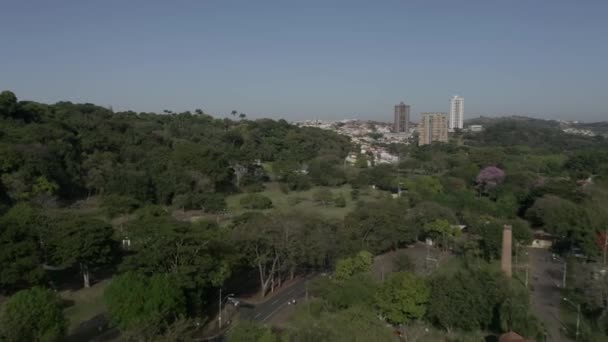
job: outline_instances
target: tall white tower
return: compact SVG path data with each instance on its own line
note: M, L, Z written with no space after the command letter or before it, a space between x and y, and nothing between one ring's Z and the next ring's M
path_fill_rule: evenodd
M464 99L458 95L454 95L450 100L449 126L448 127L451 132L455 129L463 129L464 107Z

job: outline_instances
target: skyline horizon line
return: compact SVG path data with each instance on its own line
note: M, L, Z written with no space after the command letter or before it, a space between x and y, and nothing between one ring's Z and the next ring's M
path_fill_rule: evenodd
M384 121L384 116L389 118L392 114L389 112L384 113L376 112L377 113L333 114L329 113L320 115L319 114L311 115L300 113L291 112L291 113L278 112L262 114L258 112L240 111L238 111L244 113L250 118L261 119L265 118L276 119L284 119L290 122L294 122L306 120L348 120L352 119L383 122L389 122L392 120ZM554 115L541 112L480 112L464 113L465 121L471 118L477 118L486 117L490 118L519 116L542 120L565 121L590 123L601 122L608 122L608 113L592 112L594 113L583 113L585 115L599 118L572 118L578 114L567 115L567 116L556 114ZM70 102L78 104L92 104L112 110L115 112L123 112L132 111L138 113L152 113L161 115L165 115L164 110L170 110L176 113L189 111L192 112L198 108L202 109L206 114L218 117L230 117L230 112L235 109L214 111L216 110L208 111L202 106L195 107L191 109L183 108L174 110L166 108L153 110L138 110L132 109L138 106L126 106L114 104L101 104L91 101L80 99L66 99L51 101L40 100L28 98L21 98L18 93L10 89L1 89L0 91L10 91L16 94L19 101L29 101L47 104L51 105L60 102ZM412 111L410 118L416 118L420 119L420 114L432 112L449 114L449 108L444 111L428 110ZM401 99L397 104L403 102L411 108L412 104ZM456 96L464 98L462 95L451 95ZM295 118L286 118L291 115ZM448 99L448 107L449 101L452 97Z

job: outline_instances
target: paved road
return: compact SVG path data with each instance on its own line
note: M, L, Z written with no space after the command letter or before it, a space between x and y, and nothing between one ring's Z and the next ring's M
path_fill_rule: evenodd
M532 309L536 316L543 321L549 335L546 341L557 342L562 342L571 341L561 331L562 324L559 319L559 309L561 298L560 290L557 286L561 284L563 272L562 270L563 264L561 261L553 261L551 258L551 252L547 250L535 248L528 248L530 267L530 284L533 290L531 294L531 299Z
M306 282L314 278L314 275L309 275L298 280L288 288L284 289L264 302L251 307L245 304L240 307L240 317L243 319L254 320L261 323L264 323L270 320L283 306L287 305L288 301L294 299L298 300L304 297L306 292Z

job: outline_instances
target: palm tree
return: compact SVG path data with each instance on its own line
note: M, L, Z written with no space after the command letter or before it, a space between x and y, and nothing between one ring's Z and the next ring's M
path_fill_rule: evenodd
M240 112L239 117L241 120L246 118L246 114L242 113L241 114Z
M235 110L232 110L231 114L233 117L237 117L235 116L239 113Z

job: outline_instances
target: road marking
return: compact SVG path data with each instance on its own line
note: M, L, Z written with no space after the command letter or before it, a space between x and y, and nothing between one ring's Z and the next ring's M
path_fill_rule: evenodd
M270 304L272 305L276 304L279 300L280 299L277 299Z
M280 304L279 306L263 319L262 318L262 322L264 322L269 318L275 314L278 310L282 308L282 307Z
M255 319L261 315L263 313L259 313L255 315L254 318Z

